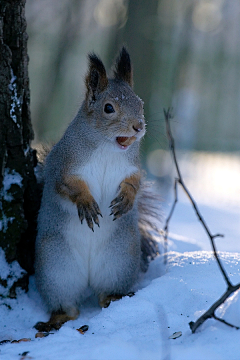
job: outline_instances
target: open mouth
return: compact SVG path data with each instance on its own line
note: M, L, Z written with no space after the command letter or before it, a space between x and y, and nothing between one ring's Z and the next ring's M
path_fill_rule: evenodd
M119 144L122 149L125 149L133 143L136 139L136 137L134 136L130 137L116 137L116 140L118 144Z

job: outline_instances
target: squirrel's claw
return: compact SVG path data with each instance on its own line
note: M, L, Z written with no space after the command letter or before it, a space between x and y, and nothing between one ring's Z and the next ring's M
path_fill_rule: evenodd
M77 208L78 210L78 215L81 222L82 223L84 219L85 218L89 228L94 232L94 228L93 221L99 227L100 227L99 222L98 215L102 217L102 215L97 203L95 202L97 201L93 200L92 203L84 204L79 204Z
M102 218L103 217L99 208L98 204L94 201L93 204L94 209L98 216L99 214Z
M124 199L124 195L122 194L118 196L113 200L112 201L109 207L112 207L118 203L119 203Z
M114 221L119 218L124 214L125 214L130 210L132 209L133 203L126 197L122 194L121 194L118 196L112 201L110 206L111 210L110 216L113 215L114 215L113 221Z
M113 221L114 220L115 220L122 216L124 214L131 210L134 204L135 198L137 192L138 184L135 184L138 179L135 175L135 179L133 176L133 179L129 178L121 182L120 187L120 191L115 199L113 199L110 205L111 210L111 214L109 215L114 215Z
M82 223L84 219L84 212L82 207L78 207L78 215L81 222Z
M90 229L94 232L92 217L93 213L92 215L91 209L90 211L88 208L85 208L85 218Z

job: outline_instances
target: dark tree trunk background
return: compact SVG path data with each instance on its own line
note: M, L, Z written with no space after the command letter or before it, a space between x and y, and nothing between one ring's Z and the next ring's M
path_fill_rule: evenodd
M36 232L36 220L39 203L39 192L34 170L36 163L36 152L30 148L30 143L34 136L30 116L30 98L28 70L27 39L25 13L25 0L0 0L0 7L0 246L4 251L8 262L15 260L29 273L33 273L34 243ZM27 279L23 279L21 286L27 287Z

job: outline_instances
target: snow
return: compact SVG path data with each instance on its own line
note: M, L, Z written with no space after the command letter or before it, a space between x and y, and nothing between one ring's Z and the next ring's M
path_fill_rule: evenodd
M34 277L31 278L29 294L20 293L17 300L5 300L4 302L12 307L12 311L2 304L1 308L1 325L0 339L12 339L30 338L31 342L15 344L9 343L1 346L0 353L5 360L18 359L18 354L29 350L29 355L35 359L132 359L226 359L226 355L231 359L239 359L238 338L239 332L213 320L208 320L196 334L192 334L188 325L189 321L193 321L217 299L225 291L225 285L214 260L210 252L202 251L180 253L175 252L170 252L167 272L165 272L161 256L152 262L149 271L138 284L139 289L134 297L123 299L113 303L106 309L99 309L94 298L87 301L82 307L80 316L77 320L66 323L61 329L45 338L38 339L34 338L36 331L32 328L33 324L40 320L47 320L47 315L35 288ZM237 325L240 321L238 292L220 309L227 319ZM237 282L239 278L239 267L240 255L236 253L221 253L221 257L233 281ZM83 336L75 330L85 324L89 325L89 329ZM183 335L175 340L167 339L176 331L181 331Z
M0 283L0 293L3 297L8 295L8 292L11 287L14 283L15 281L22 277L23 274L26 273L20 266L17 261L12 262L10 265L6 262L5 258L5 254L1 247L0 249L0 278L1 276ZM5 286L2 286L4 282Z
M106 309L100 309L95 298L91 296L82 304L79 318L63 325L61 329L44 338L35 338L36 330L32 327L37 321L48 321L48 315L36 289L34 275L30 279L29 291L27 294L19 290L17 299L1 299L0 314L0 340L17 340L29 337L30 342L7 343L0 346L0 359L9 360L21 359L50 360L102 360L164 360L236 360L240 359L239 340L239 331L213 319L208 320L192 335L188 322L194 321L214 303L226 291L226 285L212 254L208 238L196 217L191 206L179 190L179 202L170 223L168 265L164 265L163 256L157 257L150 265L148 272L142 275L135 287L135 297L126 297L113 303ZM201 194L197 194L197 201L201 212L213 233L223 233L226 237L215 239L220 257L231 281L234 285L240 282L240 266L239 217L240 207L236 204L228 206L216 200L204 203L201 200ZM217 316L221 317L237 326L240 326L240 293L236 291L217 311ZM83 335L76 330L86 324L90 329ZM182 336L175 339L168 339L174 332L182 332ZM0 270L8 275L8 268L5 263ZM165 212L168 212L173 199L168 199L168 207ZM28 352L25 357L21 354Z
M9 222L12 223L15 219L15 217L6 217L6 216L3 212L2 214L2 220L0 220L0 231L6 232L8 228L8 224Z
M11 201L13 198L11 194L8 194L9 189L11 188L12 184L16 184L20 187L22 187L22 182L23 178L22 177L19 173L14 170L10 170L9 168L6 168L4 172L3 185L2 193L4 200L9 201Z

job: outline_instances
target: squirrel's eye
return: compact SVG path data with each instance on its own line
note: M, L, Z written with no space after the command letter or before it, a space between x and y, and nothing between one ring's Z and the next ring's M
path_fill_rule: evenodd
M108 114L115 112L115 111L112 105L108 103L104 106L104 112Z

